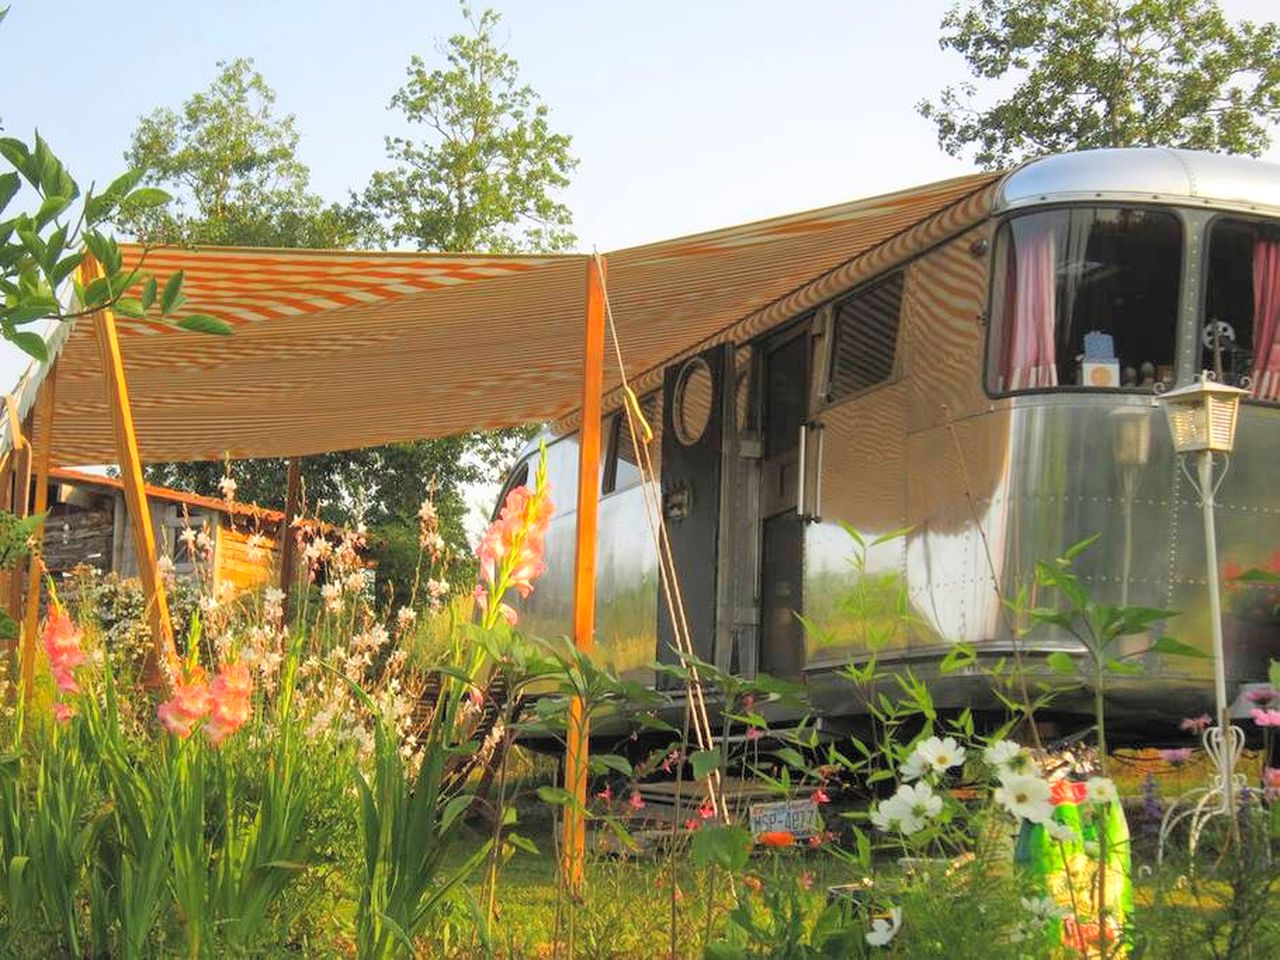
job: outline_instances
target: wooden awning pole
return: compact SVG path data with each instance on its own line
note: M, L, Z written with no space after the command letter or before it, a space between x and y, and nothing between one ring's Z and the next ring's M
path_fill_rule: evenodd
M605 262L602 257L588 260L578 482L574 593L574 644L579 651L589 652L594 648L595 587L604 352L605 348ZM569 890L578 890L582 884L585 858L585 812L587 784L589 729L581 700L572 701L566 741L565 773L566 789L574 798L575 806L566 807L564 829L564 880Z
M32 454L34 461L35 487L31 512L42 516L48 509L48 488L54 417L57 364L56 359L39 388L33 422L34 442ZM39 624L44 523L42 518L33 534L35 544L29 557L26 585L26 596L20 650L21 676L24 698L29 700L34 692L36 641Z
M154 646L155 669L159 670L163 665L176 666L178 662L165 589L157 568L156 544L147 498L114 312L108 308L94 313L94 322L106 391L106 399L111 412L126 507L131 523L140 579L143 587ZM81 282L87 284L103 274L100 265L87 253L79 268Z

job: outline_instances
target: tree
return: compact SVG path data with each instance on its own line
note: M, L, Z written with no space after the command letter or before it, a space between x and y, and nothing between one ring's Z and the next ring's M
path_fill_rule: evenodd
M147 240L170 243L321 248L355 245L367 236L368 219L356 209L333 204L327 205L309 189L309 169L297 159L299 138L293 115L274 116L275 93L249 58L218 62L219 73L207 90L193 95L177 111L163 106L140 120L125 158L131 165L148 169L147 182L167 186L177 198L169 207L123 223Z
M989 107L975 106L979 86L971 81L942 89L937 101L922 100L917 110L935 124L940 147L955 157L972 148L977 164L988 168L1001 167L1031 156L1066 150L1118 146L1166 146L1257 155L1271 143L1268 127L1280 120L1280 27L1275 23L1229 22L1215 0L970 0L951 9L942 20L940 46L962 54L973 76L1002 93Z
M393 170L375 172L363 196L363 207L380 218L390 243L412 242L421 250L456 251L564 250L574 242L569 209L552 195L569 183L568 175L578 163L570 153L571 137L550 130L547 107L531 86L519 84L518 62L497 45L494 34L501 16L489 8L476 19L465 2L461 8L473 32L451 36L444 51L446 66L429 71L422 57L413 56L407 69L407 81L393 97L389 108L401 110L409 123L429 128L429 138L421 142L404 137L387 137L387 157L397 163Z
M275 92L248 59L219 63L219 74L207 90L189 97L177 111L161 107L139 122L127 159L149 165L151 182L165 186L178 196L173 210L131 221L131 227L151 240L219 245L298 247L336 247L368 242L371 217L362 210L325 204L309 190L309 170L297 159L299 140L293 117L274 114ZM498 462L509 460L522 433L476 434L306 457L301 465L307 512L337 523L366 522L370 527L381 580L389 581L402 596L417 556L417 511L429 488L433 488L443 536L454 548L465 548L463 486L486 479ZM282 459L242 461L231 467L240 499L279 507L285 499L287 467ZM152 464L147 471L150 481L216 496L227 465L214 462Z

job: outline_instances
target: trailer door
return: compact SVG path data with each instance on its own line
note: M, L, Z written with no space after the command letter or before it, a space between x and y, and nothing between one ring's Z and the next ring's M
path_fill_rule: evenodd
M715 644L722 478L726 383L729 367L729 348L722 345L668 367L664 375L664 392L661 473L662 507L689 632L696 655L705 661L713 661ZM666 596L660 592L658 618L658 659L665 663L676 663L676 636Z

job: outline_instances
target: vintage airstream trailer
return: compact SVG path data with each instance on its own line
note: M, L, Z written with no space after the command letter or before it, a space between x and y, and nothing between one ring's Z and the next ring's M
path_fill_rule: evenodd
M894 574L909 598L910 620L879 653L882 662L930 676L955 641L971 641L985 658L1010 654L1021 625L1005 601L1033 582L1034 564L1093 534L1102 534L1077 567L1098 600L1179 610L1166 632L1209 649L1205 555L1198 499L1178 463L1156 395L1206 369L1251 391L1240 414L1237 445L1218 493L1220 550L1227 571L1276 565L1280 527L1280 166L1242 158L1166 149L1114 149L1058 155L1026 163L992 185L977 206L906 229L865 258L873 267L821 304L763 330L672 361L643 403L657 435L651 447L661 480L659 494L699 655L733 671L803 678L823 713L836 718L860 711L835 669L867 653L864 631L840 601L854 584L847 524L872 538L905 527L909 531L869 551L869 572ZM617 410L606 415L599 532L597 644L602 657L627 676L653 681L653 659L670 659L671 627L659 590L658 554L643 509L644 490L626 425ZM1213 702L1209 661L1146 655L1143 673L1110 684L1115 737L1155 738ZM1229 589L1224 613L1230 684L1260 679L1280 648L1275 591L1255 586ZM546 636L571 633L573 498L563 494L547 540L548 572L522 611L526 630ZM975 670L936 678L935 693L943 706L991 705L988 682ZM552 488L571 491L576 483L577 435L564 431L547 437ZM1066 636L1037 630L1021 641L1031 662L1071 645ZM522 483L538 453L532 444L507 481Z

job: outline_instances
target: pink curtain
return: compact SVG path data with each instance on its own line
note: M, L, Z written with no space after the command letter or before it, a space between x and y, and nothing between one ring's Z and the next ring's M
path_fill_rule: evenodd
M1053 225L1049 218L1029 218L1026 225L1032 229L1020 236L1016 234L1016 257L1011 316L1006 315L1006 336L1001 368L1001 388L1008 390L1030 389L1057 386L1055 339L1056 247Z
M1253 286L1254 294L1252 395L1259 400L1280 401L1280 240L1260 237L1255 240L1253 254Z

